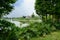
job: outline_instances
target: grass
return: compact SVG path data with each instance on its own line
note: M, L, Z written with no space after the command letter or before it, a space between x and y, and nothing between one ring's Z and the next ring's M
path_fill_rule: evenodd
M55 31L57 32L52 32L52 33L43 37L32 38L31 40L60 40L60 31Z
M33 20L40 20L40 18L39 17L35 17L25 18L21 17L19 18L2 18L6 20L11 20L12 19L13 21L17 21L26 23L29 22L29 23L32 22L36 22Z
M27 18L19 17L17 18L2 18L5 19L10 19L19 21L22 20L36 20L41 18L37 17L33 17Z

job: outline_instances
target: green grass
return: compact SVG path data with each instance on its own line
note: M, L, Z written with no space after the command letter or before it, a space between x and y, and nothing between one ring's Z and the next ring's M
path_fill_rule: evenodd
M31 40L60 40L60 31L56 31L58 32L53 32L50 34L43 37L32 38Z
M41 18L37 17L33 17L27 18L19 17L21 18L12 18L13 21L18 21L26 23L29 22L27 23L34 22L34 20L39 20ZM11 20L11 18L10 18L4 18L2 19ZM31 20L32 20L32 21L31 22Z
M25 18L22 17L18 18L12 18L14 20L20 21L21 20L34 20L41 19L39 17L35 17ZM11 19L11 18L2 18L5 19Z

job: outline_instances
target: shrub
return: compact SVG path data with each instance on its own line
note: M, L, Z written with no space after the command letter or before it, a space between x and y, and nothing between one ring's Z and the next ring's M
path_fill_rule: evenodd
M31 23L29 23L31 24L27 27L21 29L20 32L20 36L21 40L28 40L33 37L44 36L44 34L47 35L45 34L50 34L53 30L52 31L53 27L52 29L51 24L43 22L44 23L33 22Z
M18 35L15 33L19 32L17 31L18 29L15 25L5 20L0 20L0 40L18 40Z
M55 22L57 23L54 23L54 25L56 28L56 29L60 30L60 23L59 22Z

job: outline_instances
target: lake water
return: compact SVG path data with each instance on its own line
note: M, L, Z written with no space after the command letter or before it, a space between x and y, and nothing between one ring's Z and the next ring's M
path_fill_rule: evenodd
M9 21L12 23L14 23L16 26L21 28L22 27L26 27L30 25L27 23L22 23L18 21L8 20Z
M16 26L21 28L22 27L26 27L30 25L28 23L24 23L17 21L10 19L6 20L9 21L10 21L10 22L15 24ZM29 20L31 21L35 22L33 21L38 22L43 22L39 19L37 20Z

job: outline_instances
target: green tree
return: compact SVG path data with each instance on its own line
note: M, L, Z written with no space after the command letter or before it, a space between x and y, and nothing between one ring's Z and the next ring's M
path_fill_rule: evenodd
M4 15L9 14L9 12L11 12L13 8L13 3L17 2L15 1L17 0L0 0L0 18Z
M60 5L60 0L36 0L35 6L36 12L38 15L42 15L42 19L44 15L45 17L46 15L46 20L47 18L47 16L50 15L51 16L52 14L52 19L54 19L54 18L58 20L59 22L60 16L60 7L59 3Z
M30 16L35 17L34 13Z
M15 0L0 0L0 40L18 40L18 35L17 37L18 33L17 35L19 27L18 29L15 25L16 24L14 24L2 19L1 21L1 17L3 17L3 16L8 14L12 11L13 7L13 4L17 1Z
M18 40L17 34L15 34L19 31L17 31L18 29L14 24L9 22L5 20L0 20L0 40Z

